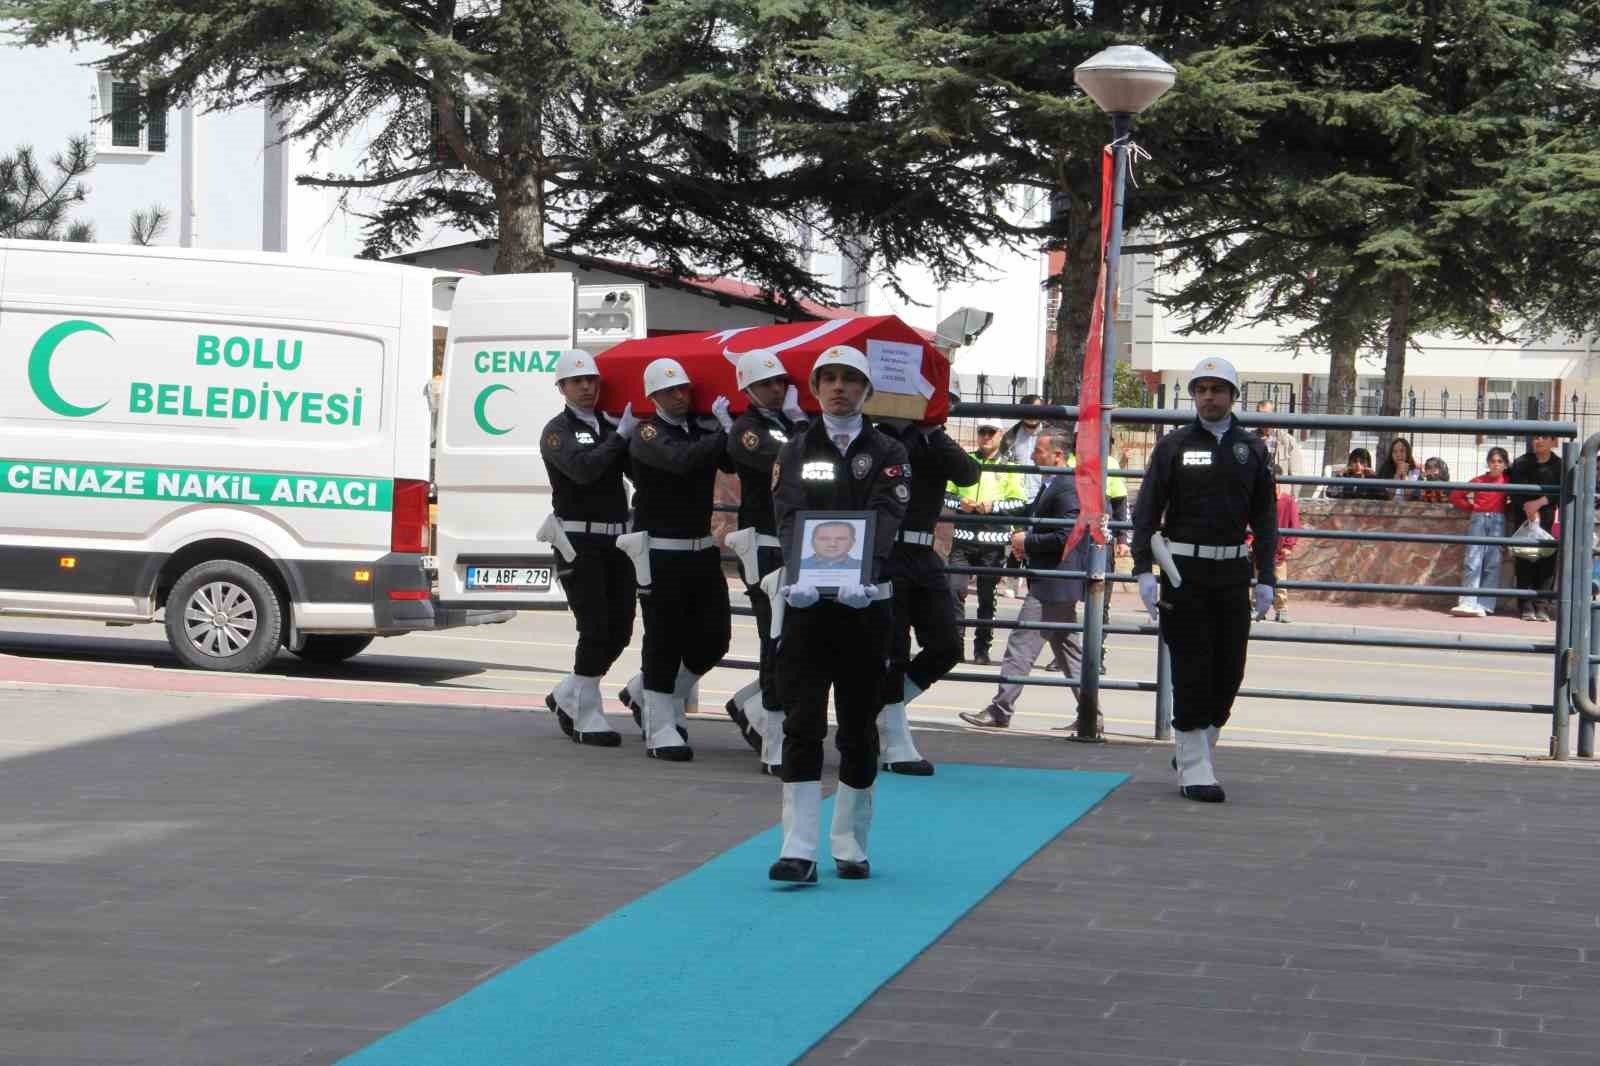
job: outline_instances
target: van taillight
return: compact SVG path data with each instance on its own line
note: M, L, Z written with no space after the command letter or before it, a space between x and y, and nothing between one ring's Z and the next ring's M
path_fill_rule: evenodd
M397 553L425 554L427 550L428 516L428 481L396 478L394 482L391 527L391 551Z

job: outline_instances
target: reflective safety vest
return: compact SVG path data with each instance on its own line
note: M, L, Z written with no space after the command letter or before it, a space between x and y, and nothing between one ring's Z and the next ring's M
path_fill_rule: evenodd
M1025 499L1024 477L1020 472L984 471L976 484L963 487L948 483L945 502L948 510L958 513L961 501L966 500L989 504L989 515L1001 515L1023 511L1029 502ZM965 524L956 518L953 536L955 542L990 544L1000 545L1009 543L1012 531L1010 527L996 523ZM972 456L982 466L991 466L1009 462L998 453L986 460L973 451Z

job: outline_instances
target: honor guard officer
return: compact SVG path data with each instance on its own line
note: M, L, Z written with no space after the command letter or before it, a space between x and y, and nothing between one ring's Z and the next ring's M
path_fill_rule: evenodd
M1277 532L1275 486L1265 445L1257 435L1239 426L1229 412L1239 393L1236 371L1225 359L1207 358L1195 367L1188 387L1199 419L1166 435L1152 452L1135 509L1132 557L1142 599L1171 653L1176 756L1173 761L1183 797L1202 802L1223 802L1226 797L1215 776L1211 757L1221 728L1227 721L1244 674L1251 615L1252 548L1256 579L1254 614L1264 616L1272 601ZM1158 560L1163 572L1158 580L1151 568ZM1246 529L1253 533L1253 544L1246 545Z
M782 848L768 875L775 881L816 883L820 829L821 778L829 692L833 692L840 766L830 841L839 877L858 880L870 875L867 848L878 762L878 738L875 725L889 649L891 610L885 570L910 495L904 447L868 424L861 413L872 388L866 357L853 347L837 345L823 351L813 366L809 384L822 409L822 417L784 447L774 474L774 504L786 559L810 551L795 524L801 511L875 511L874 543L861 546L867 584L850 574L832 599L821 600L815 586L783 586L785 608L777 657L778 687L784 708Z
M631 641L634 617L635 575L630 559L616 547L617 536L628 532L628 500L623 478L628 469L628 434L634 423L630 404L616 430L594 413L602 385L592 355L579 349L561 353L555 382L567 406L545 426L541 438L541 452L551 486L554 512L538 536L557 547L557 574L575 618L578 636L573 671L544 699L567 736L579 743L607 747L620 745L620 735L611 729L602 711L600 680Z
M741 490L737 531L726 539L729 547L739 556L747 593L755 618L760 645L758 679L736 692L725 707L752 747L760 753L763 772L776 775L782 762L783 712L775 681L776 642L771 633L772 611L770 598L759 582L765 575L782 568L783 561L772 501L773 469L783 445L804 428L807 420L799 407L797 393L777 355L761 348L740 355L736 368L737 384L751 402L747 410L728 427L728 453L738 474Z
M655 359L644 370L644 390L656 412L637 426L630 438L636 531L621 538L619 544L634 560L644 627L641 709L630 695L623 697L639 717L649 757L686 762L694 756L687 742L685 701L700 677L720 661L729 647L731 630L729 597L718 550L710 530L717 470L728 469L726 432L704 428L691 414L691 382L683 367L673 359ZM724 409L729 401L719 396L716 405Z
M930 776L935 768L917 749L908 724L906 706L959 663L964 643L958 623L959 612L944 562L934 548L934 530L946 498L947 485L969 486L979 482L980 465L939 426L908 424L897 427L886 424L878 428L900 442L908 454L909 496L905 515L886 570L893 583L893 630L889 671L884 680L883 707L877 724L883 768L903 775ZM910 650L913 629L920 649L913 659Z

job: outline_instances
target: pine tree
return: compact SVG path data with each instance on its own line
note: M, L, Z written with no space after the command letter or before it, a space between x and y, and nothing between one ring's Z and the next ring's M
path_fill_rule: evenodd
M81 180L94 166L93 152L87 138L80 137L69 140L66 151L51 158L49 175L40 165L31 146L19 146L10 156L0 156L0 238L14 238L86 242L93 241L93 226L86 222L72 222L67 218L71 209L86 200L89 189Z

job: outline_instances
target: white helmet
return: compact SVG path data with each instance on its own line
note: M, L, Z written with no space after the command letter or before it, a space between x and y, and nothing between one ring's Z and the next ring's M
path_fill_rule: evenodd
M645 395L649 396L666 389L691 384L691 379L680 363L670 358L657 358L647 365L644 372L643 382Z
M1191 385L1195 379L1208 378L1221 380L1227 383L1236 397L1241 393L1236 370L1230 362L1218 357L1207 357L1196 365L1190 376Z
M554 379L557 384L567 379L584 376L598 376L599 372L593 354L581 349L568 349L559 351Z
M859 349L846 345L834 345L823 350L815 362L810 373L809 383L812 393L815 394L820 371L827 366L842 366L856 370L867 380L868 386L866 395L870 397L874 391L867 357Z
M786 375L787 371L779 357L768 349L754 349L739 356L736 366L737 388L742 391L756 383L773 378Z

